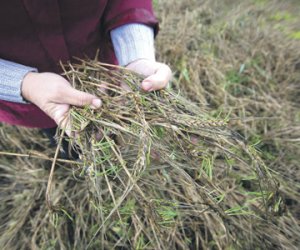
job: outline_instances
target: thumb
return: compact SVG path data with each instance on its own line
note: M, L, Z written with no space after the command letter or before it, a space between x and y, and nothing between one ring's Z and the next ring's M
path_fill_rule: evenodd
M102 101L98 98L93 95L75 89L70 86L70 87L67 88L64 93L64 101L65 103L79 107L82 107L88 105L95 109L100 108L102 104Z
M142 83L142 87L145 91L149 91L158 90L166 87L168 83L172 76L172 73L170 69L167 65L161 64L160 65L154 74L151 75L145 79L144 80Z

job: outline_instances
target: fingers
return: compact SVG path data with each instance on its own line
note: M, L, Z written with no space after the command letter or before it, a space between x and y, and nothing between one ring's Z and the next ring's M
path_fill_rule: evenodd
M65 129L66 132L70 137L71 133L71 126L70 121L68 116L69 106L68 104L64 104L48 103L46 107L44 107L43 111L56 122L56 123L60 128Z
M72 134L72 128L69 117L67 116L69 108L69 105L62 105L62 107L61 107L54 112L53 117L53 118L56 123L60 128L65 129L65 133L70 137L74 136L74 134Z
M152 91L162 89L166 87L172 76L172 73L170 69L167 65L159 63L159 65L157 69L154 74L150 75L150 76L143 80L142 85L142 89L146 91Z
M58 105L52 104L53 108L49 110L48 114L56 123L62 127L65 125L66 125L66 115L69 109L69 105L64 104L60 105Z
M131 70L147 77L143 81L141 85L142 89L145 91L152 91L161 89L166 87L171 79L172 77L172 73L170 67L165 64L146 59L139 59L135 61L126 66L127 69Z
M102 103L102 101L98 98L92 95L75 89L70 86L68 88L67 86L64 92L63 102L65 103L79 107L83 107L87 105L88 105L92 108L97 109L101 107Z

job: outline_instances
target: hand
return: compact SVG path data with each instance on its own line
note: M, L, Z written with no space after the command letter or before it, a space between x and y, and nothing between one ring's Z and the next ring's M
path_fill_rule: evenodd
M145 59L139 59L135 61L126 66L126 68L140 74L144 75L146 78L142 81L141 86L143 90L148 91L152 91L161 89L165 88L168 84L172 77L172 73L170 67L165 64Z
M74 105L80 107L88 105L92 108L96 109L101 106L101 100L93 95L79 91L71 87L70 83L65 79L59 75L52 73L38 73L30 72L24 77L22 85L21 91L23 98L39 107L43 111L56 122L59 126L63 127L68 126L68 119L65 119L70 108L70 105Z

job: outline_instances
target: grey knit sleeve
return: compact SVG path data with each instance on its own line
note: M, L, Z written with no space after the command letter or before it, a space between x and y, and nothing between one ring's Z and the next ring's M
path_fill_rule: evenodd
M19 103L26 103L21 94L21 87L24 76L29 72L37 72L37 69L19 64L9 61L1 59L0 60L0 100L2 100Z
M119 65L124 66L138 59L146 59L155 61L154 36L154 32L152 28L143 24L133 23L131 24L127 24L114 29L110 33L115 53L119 63Z

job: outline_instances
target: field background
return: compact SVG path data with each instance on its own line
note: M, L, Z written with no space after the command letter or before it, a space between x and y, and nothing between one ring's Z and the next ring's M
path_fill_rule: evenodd
M156 43L158 60L168 63L174 72L172 87L180 94L199 106L211 117L229 120L228 128L237 133L250 145L254 148L280 184L279 194L282 198L273 217L267 218L260 214L255 202L259 195L252 186L253 173L233 161L224 163L225 159L216 159L210 164L214 167L209 178L216 189L224 195L216 203L224 210L229 219L221 217L217 211L206 211L200 215L193 213L180 216L171 209L171 205L158 202L161 209L157 212L164 220L165 225L149 230L152 225L142 218L150 215L130 200L119 211L129 225L117 224L115 216L104 228L104 233L90 245L92 249L273 249L297 249L300 245L300 209L299 205L300 193L300 21L300 3L296 0L279 1L273 0L226 0L222 1L210 0L155 0L154 4L160 23L160 30ZM99 214L106 214L89 200L90 192L89 183L83 178L76 178L74 167L66 163L60 163L55 176L53 200L63 206L59 213L51 213L45 203L45 193L51 162L43 159L51 158L56 150L49 146L48 140L38 131L0 125L0 151L24 154L19 156L0 155L0 244L3 249L84 249L92 238L99 225ZM226 175L222 170L226 164ZM129 223L136 225L133 230ZM188 193L192 197L198 194ZM113 209L107 205L106 210Z

